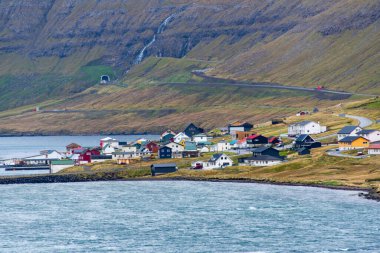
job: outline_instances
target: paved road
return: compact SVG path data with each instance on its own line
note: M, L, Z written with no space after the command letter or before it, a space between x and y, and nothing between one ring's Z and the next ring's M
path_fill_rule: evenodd
M371 126L373 123L373 121L365 117L359 116L349 115L345 115L345 117L358 120L359 122L359 127L364 128Z
M373 123L373 121L365 117L352 115L345 115L345 117L357 120L359 121L359 125L361 128L365 128L371 126ZM337 134L332 134L330 135L318 138L315 140L322 140L330 138L337 136Z
M207 82L203 83L193 82L184 83L174 82L172 83L164 82L161 84L168 84L179 85L183 84L202 85L209 84L229 86L245 87L252 88L266 88L277 89L294 90L312 92L325 93L343 95L360 95L362 96L375 97L379 95L368 94L358 93L347 92L345 91L340 91L330 90L326 89L318 90L314 88L311 88L296 86L281 85L268 83L246 83L224 82ZM194 71L194 74L196 74L200 75L200 73L195 73Z
M349 158L357 159L361 159L369 157L368 155L359 156L355 156L346 154L342 154L341 151L334 149L330 149L332 150L328 150L326 153L330 156L342 157Z

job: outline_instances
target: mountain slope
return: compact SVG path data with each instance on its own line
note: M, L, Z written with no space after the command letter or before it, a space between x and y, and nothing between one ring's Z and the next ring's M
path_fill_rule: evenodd
M380 28L380 2L372 0L267 0L238 0L234 1L220 0L85 0L81 1L63 0L19 0L2 0L0 4L0 87L0 110L43 101L47 98L62 98L81 92L97 84L101 74L109 74L114 79L122 79L127 70L133 70L136 59L142 52L143 58L151 56L205 60L213 63L209 75L240 80L265 81L312 87L320 84L332 89L380 93L379 54ZM162 22L171 17L164 26Z

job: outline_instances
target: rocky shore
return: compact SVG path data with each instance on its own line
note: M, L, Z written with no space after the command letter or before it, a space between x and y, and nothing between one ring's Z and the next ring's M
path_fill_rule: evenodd
M113 172L91 173L66 174L41 175L14 177L0 177L0 184L33 184L56 183L90 182L103 181L184 181L207 182L254 183L288 186L301 186L322 188L329 189L340 190L361 191L358 196L371 200L380 201L380 194L375 189L345 186L331 186L320 184L312 184L296 182L292 183L288 182L279 182L268 180L259 180L243 178L227 179L221 179L213 178L215 179L196 177L182 177L177 176L157 177L149 177L151 176L144 177L126 178L124 174L119 171Z

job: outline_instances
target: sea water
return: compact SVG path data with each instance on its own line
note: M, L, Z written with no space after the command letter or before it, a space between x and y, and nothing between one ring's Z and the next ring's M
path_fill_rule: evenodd
M151 182L106 182L82 183L26 185L0 185L0 232L0 252L7 252L303 252L380 252L380 203L363 199L358 196L358 192L314 188L234 183L182 182Z

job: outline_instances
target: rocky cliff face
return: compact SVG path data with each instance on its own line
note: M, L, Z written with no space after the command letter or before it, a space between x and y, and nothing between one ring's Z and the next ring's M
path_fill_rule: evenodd
M297 27L298 33L313 26L324 36L334 35L349 29L363 29L379 20L380 12L379 4L369 4L377 1L356 1L356 11L346 9L343 5L352 6L348 1L319 0L315 1L291 1L287 0L251 1L247 0L227 1L219 0L205 1L121 0L87 0L83 1L65 0L46 0L42 1L18 0L5 0L0 2L0 53L10 53L25 54L32 58L53 56L66 57L81 51L89 51L98 48L102 48L101 59L115 65L130 65L143 46L147 44L164 19L173 14L173 18L164 33L159 34L156 43L146 50L146 55L181 57L185 55L200 43L208 43L223 35L229 37L224 43L234 44L248 35L254 35L246 46L251 47L262 41L273 40ZM323 20L313 23L312 19L333 10L341 3L342 12ZM223 59L223 54L218 57Z
M131 68L139 54L143 51L143 56L187 57L222 62L210 75L239 79L299 84L314 83L318 81L322 83L331 82L336 84L333 88L350 88L354 83L361 82L360 90L377 86L380 78L378 72L379 34L380 2L373 0L308 0L304 1L284 0L195 0L82 0L2 0L0 5L0 87L6 91L8 80L1 77L12 75L28 81L34 78L36 74L56 73L70 79L67 83L83 83L83 66L109 66L124 71ZM344 57L337 62L333 62L340 54L339 49L344 49ZM20 87L27 86L27 81L19 81ZM162 27L163 21L169 17L173 17ZM351 65L352 59L359 59ZM357 78L358 73L366 74Z

